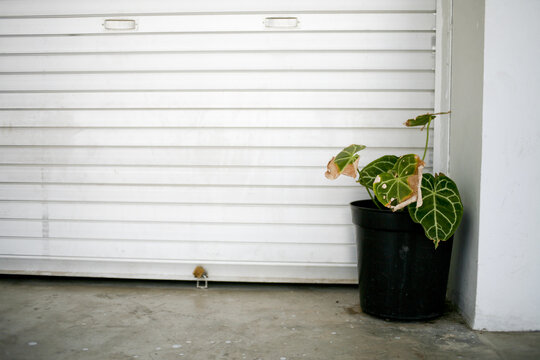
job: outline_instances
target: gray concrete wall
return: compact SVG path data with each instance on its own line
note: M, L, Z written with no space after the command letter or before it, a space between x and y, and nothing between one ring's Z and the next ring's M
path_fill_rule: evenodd
M453 0L452 77L450 135L450 152L449 173L458 185L465 211L462 223L455 236L449 286L449 298L457 305L469 324L474 322L476 303L478 247L480 203L480 188L482 152L482 130L484 47L484 1Z

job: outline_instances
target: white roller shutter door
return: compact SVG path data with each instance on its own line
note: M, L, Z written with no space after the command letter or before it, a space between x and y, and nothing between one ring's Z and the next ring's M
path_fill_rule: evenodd
M436 4L434 0L340 0L206 1L96 0L92 1L44 0L1 0L0 5L0 273L18 273L163 279L191 279L194 266L205 265L214 281L356 282L356 253L348 203L368 195L349 178L330 182L323 175L328 159L351 142L367 144L360 163L365 164L385 153L401 154L422 151L424 134L401 126L404 119L434 109ZM265 27L266 18L297 18L296 28ZM106 20L134 20L134 30L106 30Z

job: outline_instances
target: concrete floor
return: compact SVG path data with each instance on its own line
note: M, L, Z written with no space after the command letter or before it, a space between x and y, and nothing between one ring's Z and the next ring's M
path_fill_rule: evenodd
M271 285L210 283L209 290L196 289L193 282L162 282L33 277L0 277L0 358L12 360L23 359L39 360L106 359L314 359L540 359L540 333L492 333L471 331L456 313L450 312L438 320L422 323L397 323L376 319L360 312L357 288L352 286Z

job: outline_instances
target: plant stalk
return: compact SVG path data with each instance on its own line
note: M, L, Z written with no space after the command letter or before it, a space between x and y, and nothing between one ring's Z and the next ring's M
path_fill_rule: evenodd
M382 209L379 204L373 196L370 191L368 187L366 185L365 187L370 197L373 202L377 207L377 208L382 210Z
M429 115L444 115L452 113L450 112L452 111L448 111L446 112L432 113Z
M429 140L429 132L431 121L431 117L426 126L426 140L424 152L422 158L422 160L423 162L427 153L428 146Z
M426 126L426 142L424 151L422 159L423 162L427 153L428 144L429 140L429 130L432 119L431 120L431 117ZM450 111L446 112L442 112L430 114L431 115L444 115L449 114L452 112Z

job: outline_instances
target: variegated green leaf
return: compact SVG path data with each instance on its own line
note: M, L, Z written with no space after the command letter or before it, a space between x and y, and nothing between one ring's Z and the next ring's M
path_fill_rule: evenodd
M385 155L373 161L365 166L359 173L359 178L357 182L364 186L369 188L373 188L373 183L377 175L384 173L388 171L393 168L399 157L392 155Z
M385 206L395 211L401 209L420 198L421 200L421 195L419 194L422 171L424 164L422 160L416 154L410 154L402 156L398 159L393 168L386 172L380 174L375 178L373 188L375 194L378 200Z
M423 203L421 207L409 206L409 212L413 221L422 225L428 238L432 240L437 248L440 241L446 241L453 235L460 223L463 213L463 207L457 185L449 178L442 174L435 176L429 174L425 174L422 180L422 193Z
M347 165L352 164L358 159L359 155L356 154L367 147L364 145L360 145L352 144L344 149L335 157L334 161L338 168L341 173Z

